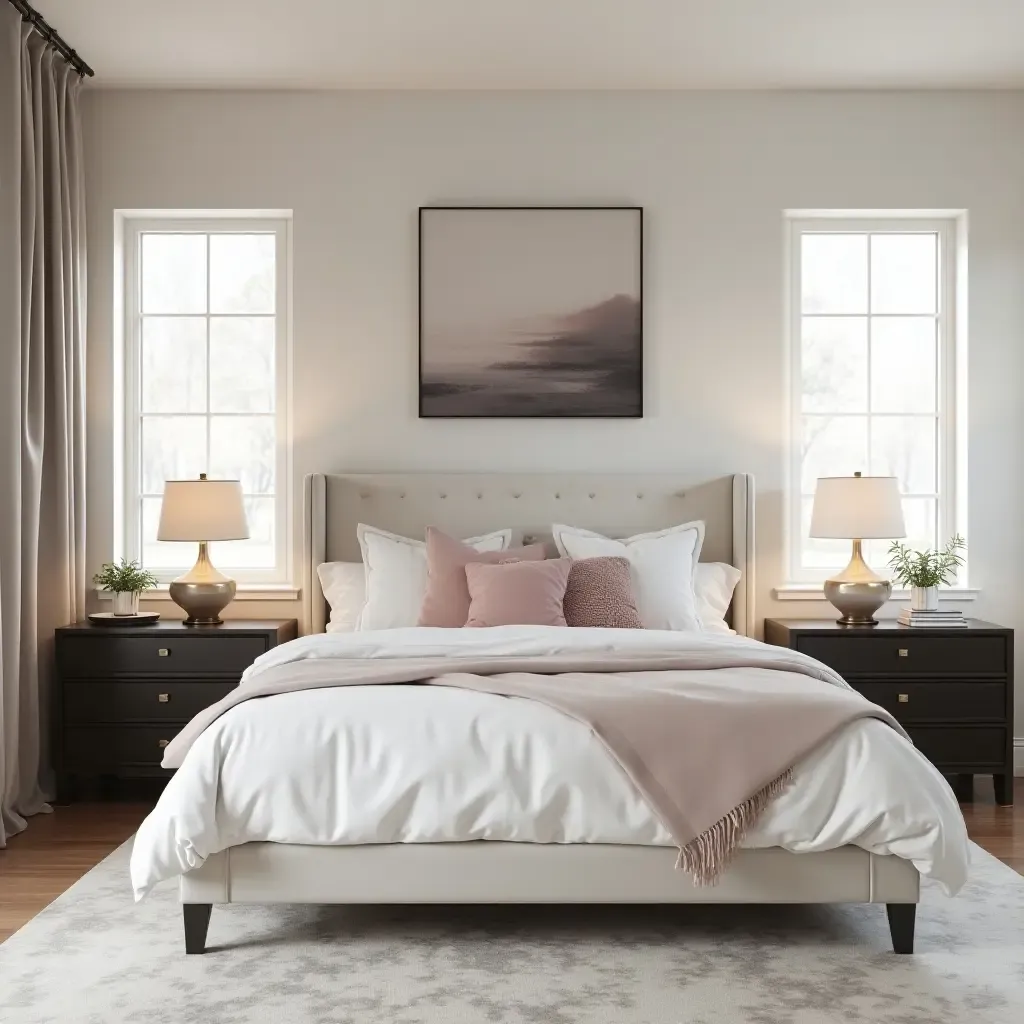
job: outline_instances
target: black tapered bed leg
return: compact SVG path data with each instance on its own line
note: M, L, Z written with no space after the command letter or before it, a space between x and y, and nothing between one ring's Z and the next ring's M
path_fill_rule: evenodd
M194 904L186 903L182 905L185 939L185 950L187 954L201 954L205 952L207 934L212 908L212 904Z
M914 950L914 935L917 904L913 903L888 903L886 907L894 953L900 954L912 954Z

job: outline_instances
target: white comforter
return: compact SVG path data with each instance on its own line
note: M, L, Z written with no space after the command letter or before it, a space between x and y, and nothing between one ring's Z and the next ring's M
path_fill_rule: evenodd
M485 839L529 842L673 845L671 838L618 766L585 726L539 703L450 688L382 685L317 689L246 701L228 711L200 736L136 836L130 869L137 899L159 882L186 872L217 851L250 841L332 845ZM922 874L935 877L951 895L965 883L969 842L957 802L942 776L906 739L877 719L852 723L796 766L794 784L772 803L742 844L748 848L779 846L795 852L823 851L849 844L911 860ZM396 658L443 654L454 659L491 654L542 655L574 650L674 651L696 644L757 644L746 638L691 633L516 626L482 629L417 628L305 637L269 651L247 670L242 685L269 666L303 658Z

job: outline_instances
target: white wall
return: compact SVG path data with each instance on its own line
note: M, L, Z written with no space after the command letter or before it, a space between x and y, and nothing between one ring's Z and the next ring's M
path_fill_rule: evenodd
M984 590L970 611L1008 625L1024 627L1024 397L1024 93L929 94L569 93L176 93L95 91L85 101L90 242L89 567L110 556L112 541L112 222L118 208L288 208L294 210L294 480L313 470L685 470L711 476L743 469L758 478L758 611L763 615L821 614L824 605L773 603L770 589L780 581L784 418L782 211L787 208L968 208L970 221L970 581ZM419 205L443 202L638 203L646 210L646 416L634 422L420 421L416 415L416 210ZM298 607L235 603L234 614L298 613ZM1024 735L1024 699L1016 731Z

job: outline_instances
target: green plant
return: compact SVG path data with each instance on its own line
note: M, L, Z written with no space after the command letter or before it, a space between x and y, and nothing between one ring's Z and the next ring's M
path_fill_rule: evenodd
M915 551L895 540L889 548L889 565L892 569L895 581L907 587L927 588L951 583L955 580L957 569L965 563L961 552L967 548L964 540L958 533L940 550Z
M142 568L138 562L123 558L118 562L108 562L103 564L100 570L93 576L93 583L106 591L138 593L156 586L158 581L152 573Z

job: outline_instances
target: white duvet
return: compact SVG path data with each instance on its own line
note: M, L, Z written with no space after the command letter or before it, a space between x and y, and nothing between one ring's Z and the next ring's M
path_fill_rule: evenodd
M582 724L536 702L455 689L392 684L307 690L246 701L229 710L199 737L136 836L131 863L133 890L139 899L157 883L188 871L219 850L251 841L328 845L486 840L556 843L603 843L673 846L672 839L614 760ZM874 853L902 856L954 894L967 879L968 843L963 817L945 780L908 740L878 720L864 719L849 725L796 766L794 784L771 804L742 844L748 848L779 846L794 852L824 851L852 843ZM539 655L584 650L674 651L697 644L757 644L747 638L676 632L514 626L485 629L413 628L305 637L269 651L247 670L241 686L269 666L303 658L396 658L443 654L456 659L483 655Z

